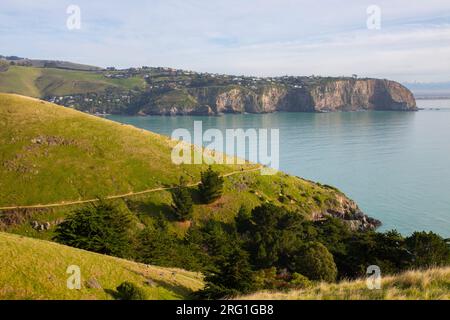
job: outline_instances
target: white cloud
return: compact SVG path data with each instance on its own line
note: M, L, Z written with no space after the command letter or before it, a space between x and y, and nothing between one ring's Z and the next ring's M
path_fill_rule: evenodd
M295 74L313 74L333 75L357 73L362 75L384 77L405 81L440 81L449 79L450 18L450 1L390 0L351 0L343 2L336 0L314 1L274 0L162 0L123 2L78 0L68 1L49 0L36 2L20 0L3 0L0 12L0 41L2 48L0 54L12 54L40 58L64 59L105 66L114 65L123 67L141 65L164 65L204 71L266 75ZM80 5L82 12L82 30L71 32L65 29L66 7L71 3ZM378 31L366 30L366 7L372 4L380 5L382 12L382 29Z

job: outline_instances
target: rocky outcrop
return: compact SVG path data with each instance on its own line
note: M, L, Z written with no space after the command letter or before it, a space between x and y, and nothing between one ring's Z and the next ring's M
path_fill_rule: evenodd
M325 81L324 83L314 86L310 91L315 111L347 111L370 110L416 111L417 109L413 94L406 88L400 84L394 81L374 79L358 80L350 79L352 80L341 80Z
M312 85L294 87L277 84L250 88L242 86L218 86L195 88L190 88L177 94L170 92L171 96L179 96L180 101L158 97L157 104L150 102L140 112L145 114L196 115L208 115L226 113L267 113L279 111L306 112L356 111L365 110L417 111L416 103L413 94L406 88L397 82L386 80L374 79L320 78ZM170 101L170 106L163 101ZM190 102L186 106L186 101Z
M336 193L336 201L333 205L321 212L317 213L313 215L313 219L317 221L325 219L326 217L331 216L342 220L349 226L351 230L357 231L361 231L374 230L381 226L382 222L374 218L370 217L361 211L357 204L352 200L346 197L344 194Z

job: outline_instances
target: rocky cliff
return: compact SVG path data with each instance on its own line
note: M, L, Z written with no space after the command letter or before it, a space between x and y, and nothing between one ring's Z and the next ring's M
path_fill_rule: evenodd
M159 114L172 115L179 114L183 115L190 114L212 115L223 113L267 113L279 111L306 112L352 111L367 110L417 111L414 95L406 88L397 82L386 80L375 79L323 78L312 84L304 86L288 86L276 84L249 88L244 86L233 85L229 86L210 86L169 91L145 102L140 109L141 114Z
M413 94L406 88L397 82L386 80L368 79L366 80L345 80L329 81L311 88L310 92L315 111L347 111L370 110L385 110L408 111L413 111L417 110L415 100Z

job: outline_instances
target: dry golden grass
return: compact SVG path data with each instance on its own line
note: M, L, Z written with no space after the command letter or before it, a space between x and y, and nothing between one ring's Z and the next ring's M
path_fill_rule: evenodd
M353 281L344 281L334 284L321 283L313 287L307 289L284 292L260 292L245 296L238 297L238 299L253 300L267 300L271 299L278 300L450 300L450 267L445 268L436 268L420 271L410 271L399 275L383 277L382 282L381 289L377 290L371 290L367 288L366 280L362 279Z

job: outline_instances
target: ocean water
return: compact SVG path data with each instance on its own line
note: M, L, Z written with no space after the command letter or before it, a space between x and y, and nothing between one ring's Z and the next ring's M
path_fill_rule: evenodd
M337 187L357 202L364 212L382 221L381 230L396 229L406 235L416 230L433 231L450 238L450 100L417 100L419 107L427 108L418 112L387 112L381 111L344 113L290 113L227 115L216 117L183 116L171 117L150 116L146 117L108 116L111 120L132 125L170 136L175 128L186 128L192 132L194 121L203 121L203 129L214 128L224 130L228 128L278 128L280 132L280 169L288 173Z

